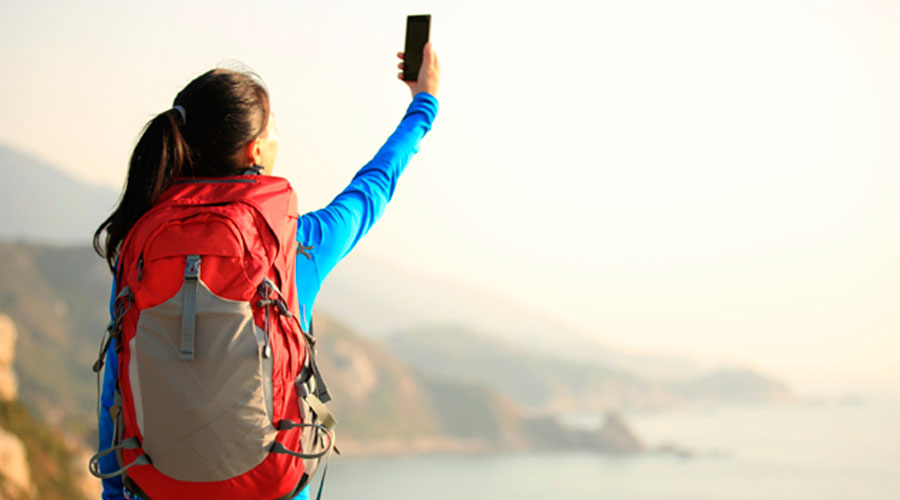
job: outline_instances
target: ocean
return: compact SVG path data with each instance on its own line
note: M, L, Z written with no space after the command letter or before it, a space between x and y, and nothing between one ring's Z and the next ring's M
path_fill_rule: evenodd
M365 499L417 500L564 499L676 500L900 500L900 398L842 403L808 403L773 406L724 406L694 407L665 413L624 415L635 431L649 446L672 443L691 451L690 456L656 453L631 456L614 456L590 453L538 453L473 456L427 456L376 458L332 457L322 499L336 500Z

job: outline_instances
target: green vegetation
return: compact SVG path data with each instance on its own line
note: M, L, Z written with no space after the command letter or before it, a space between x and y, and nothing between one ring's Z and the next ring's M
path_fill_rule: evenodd
M44 500L72 500L85 498L77 486L77 476L72 468L81 465L87 468L87 464L77 464L75 455L58 434L36 421L20 402L0 402L0 426L20 438L25 445L29 467L31 471L32 480L37 489L37 498Z

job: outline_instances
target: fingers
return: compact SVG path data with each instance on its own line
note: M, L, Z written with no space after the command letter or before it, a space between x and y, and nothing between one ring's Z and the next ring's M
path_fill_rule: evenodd
M404 52L397 52L397 57L401 59L405 58L404 57Z
M400 69L404 69L405 65L405 63L401 62L396 66Z
M423 49L423 67L431 67L437 69L439 72L440 66L437 54L434 50L431 42L430 41L426 43Z

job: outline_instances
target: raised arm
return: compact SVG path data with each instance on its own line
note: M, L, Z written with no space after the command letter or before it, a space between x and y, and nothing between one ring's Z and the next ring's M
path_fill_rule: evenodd
M348 186L325 208L303 215L298 222L298 241L305 245L313 246L311 262L319 279L316 287L341 259L349 253L380 217L393 195L397 181L414 153L418 152L419 142L430 129L438 111L437 91L440 75L440 67L429 42L424 49L422 68L417 82L405 82L413 95L413 99L399 125L372 159L356 173ZM402 69L402 62L397 66Z

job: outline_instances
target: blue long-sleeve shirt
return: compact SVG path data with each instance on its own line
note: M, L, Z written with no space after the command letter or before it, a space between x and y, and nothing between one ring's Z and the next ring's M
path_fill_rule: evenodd
M399 177L412 157L418 150L420 141L430 129L438 111L438 100L430 94L420 92L413 99L399 125L371 161L360 169L347 187L324 208L302 215L298 221L297 241L312 248L309 259L299 254L296 263L296 278L301 311L308 311L301 319L304 329L309 329L309 319L316 297L324 279L341 259L348 254L381 216L392 197ZM101 409L99 421L99 450L111 447L113 427L108 411L114 402L118 365L115 347L107 349L101 399ZM124 500L123 484L120 477L103 480L103 500ZM119 467L114 453L101 458L100 466L102 471L113 471ZM308 487L294 500L307 500L309 492ZM110 303L111 316L116 285L113 281Z

